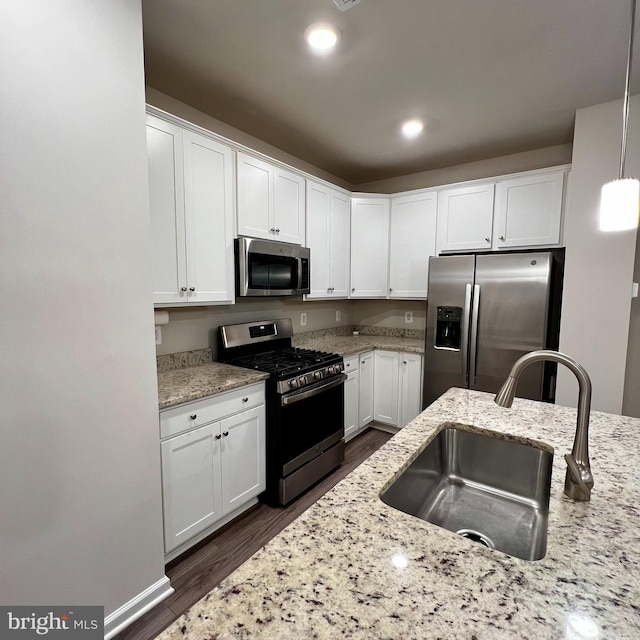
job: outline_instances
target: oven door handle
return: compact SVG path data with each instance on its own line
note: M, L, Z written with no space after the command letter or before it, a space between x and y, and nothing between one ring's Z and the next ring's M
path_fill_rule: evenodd
M290 393L281 397L281 405L285 406L304 400L319 394L327 390L340 385L348 378L345 374L341 374L333 378L324 384L312 388L297 392Z

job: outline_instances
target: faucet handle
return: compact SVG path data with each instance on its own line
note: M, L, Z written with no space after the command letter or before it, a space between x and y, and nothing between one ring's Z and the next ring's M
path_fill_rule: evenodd
M583 478L583 473L579 465L572 454L567 453L564 457L567 464L567 472L565 480L565 494L575 500L582 501L589 501L593 484L593 479L589 469L584 469L587 479Z

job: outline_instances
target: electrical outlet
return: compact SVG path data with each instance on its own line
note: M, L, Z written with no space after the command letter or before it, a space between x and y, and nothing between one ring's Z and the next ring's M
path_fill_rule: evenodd
M159 326L155 326L155 344L157 345L161 345L162 343L162 334L161 327Z
M341 312L340 310L336 310L336 313L335 318L338 323L341 319Z
M300 316L300 325L302 326L306 326L307 322L307 314L306 312L302 312Z
M405 323L409 324L413 323L413 312L410 311L406 311L405 314Z

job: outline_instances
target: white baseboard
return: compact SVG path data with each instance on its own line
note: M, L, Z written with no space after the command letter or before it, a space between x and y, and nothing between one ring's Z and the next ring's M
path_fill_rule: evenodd
M149 610L172 594L174 590L170 585L169 578L165 576L160 580L152 585L105 618L105 640L109 640L118 633L131 624Z

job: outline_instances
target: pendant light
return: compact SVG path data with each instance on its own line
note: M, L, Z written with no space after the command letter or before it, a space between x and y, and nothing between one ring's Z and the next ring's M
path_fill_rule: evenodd
M622 138L619 175L618 179L609 182L602 187L601 194L600 219L600 230L605 231L619 231L637 228L640 208L640 182L633 178L624 178L629 106L629 93L631 74L631 63L632 59L636 0L631 0L631 14L625 92L623 103L623 117Z

